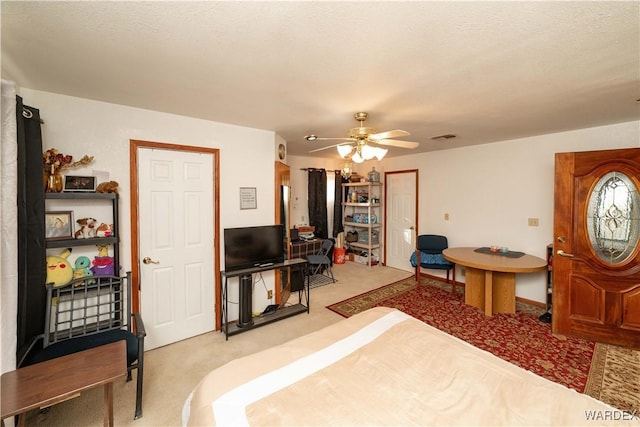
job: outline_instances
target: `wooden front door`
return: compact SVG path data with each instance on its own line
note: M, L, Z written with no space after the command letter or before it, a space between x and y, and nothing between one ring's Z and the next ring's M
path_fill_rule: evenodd
M577 336L591 340L640 349L640 195L640 148L556 154L555 161L554 251L553 266L553 306L552 329L554 333Z

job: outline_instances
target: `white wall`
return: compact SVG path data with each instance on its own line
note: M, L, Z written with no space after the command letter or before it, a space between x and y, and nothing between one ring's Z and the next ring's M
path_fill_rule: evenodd
M434 233L448 236L450 246L489 246L494 244L546 258L546 247L553 241L554 153L565 152L640 147L640 121L618 124L455 149L384 159L378 163L366 162L358 167L358 172L365 175L373 164L381 173L415 168L419 169L419 217L418 226L420 234ZM546 296L546 272L517 275L516 295L524 298L544 303ZM310 166L332 168L340 168L339 164L323 165L303 157L291 158L292 177L294 169ZM306 201L306 176L303 182L292 182L296 196ZM528 227L528 218L539 218L539 227ZM461 268L457 267L457 280L464 281ZM449 213L449 221L444 220L444 213ZM435 275L439 272L429 271Z

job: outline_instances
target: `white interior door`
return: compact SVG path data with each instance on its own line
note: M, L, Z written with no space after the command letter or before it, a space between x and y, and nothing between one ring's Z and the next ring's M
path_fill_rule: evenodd
M416 213L416 192L417 170L399 173L385 173L386 187L386 246L386 266L409 271L415 271L410 262L410 257L415 249Z
M147 148L138 148L139 232L140 278L141 287L140 294L141 313L145 322L146 333L145 348L151 349L210 331L215 329L214 225L214 163L212 154Z

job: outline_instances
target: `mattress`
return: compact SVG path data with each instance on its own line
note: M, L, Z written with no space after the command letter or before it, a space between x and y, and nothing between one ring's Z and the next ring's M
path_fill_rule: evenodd
M602 402L536 375L430 326L398 310L378 306L318 331L252 355L237 359L208 373L187 398L183 408L183 425L265 426L336 425L488 425L550 425L640 425L638 415L620 411Z

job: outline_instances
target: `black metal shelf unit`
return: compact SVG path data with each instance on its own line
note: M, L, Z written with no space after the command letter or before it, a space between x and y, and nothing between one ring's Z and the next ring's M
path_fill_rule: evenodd
M71 192L61 192L57 193L51 192L45 192L45 204L47 200L62 200L69 201L69 205L72 206L74 201L90 201L110 203L111 207L112 235L108 237L97 237L85 239L75 239L71 238L67 239L45 240L45 244L47 249L76 247L98 245L113 245L113 258L115 271L115 275L118 275L119 257L119 197L118 193Z

